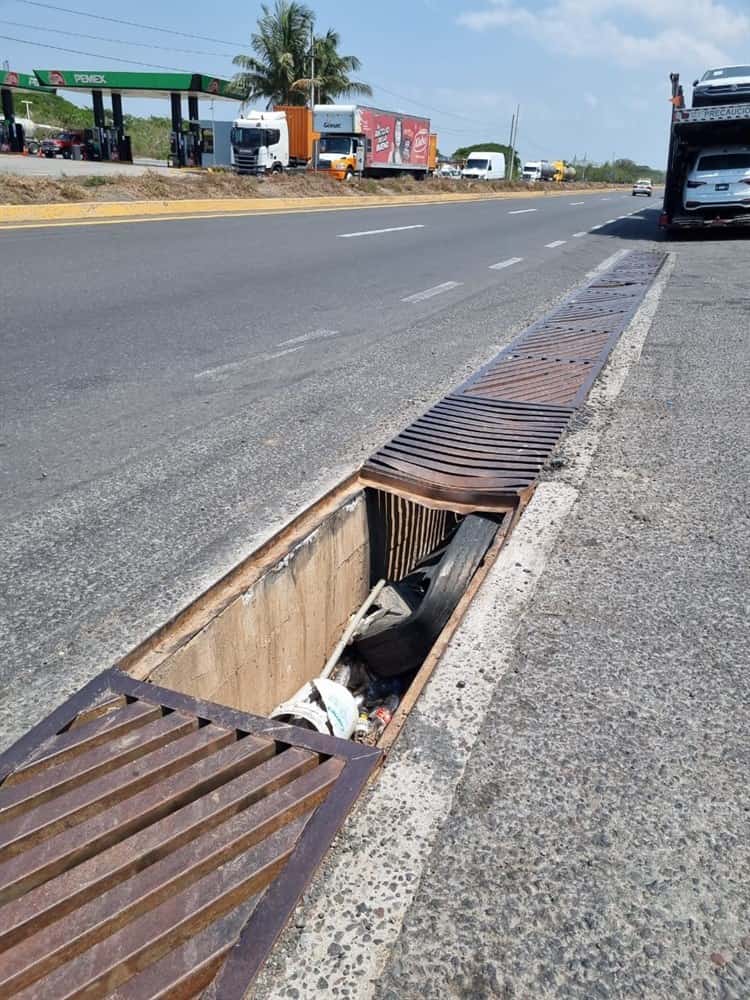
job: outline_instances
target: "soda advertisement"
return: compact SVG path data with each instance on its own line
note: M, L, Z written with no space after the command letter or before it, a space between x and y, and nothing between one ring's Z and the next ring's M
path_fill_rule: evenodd
M402 167L417 167L426 168L428 164L430 120L380 111L374 109L362 108L361 113L362 132L372 141L372 146L367 153L367 161L368 165L398 168Z

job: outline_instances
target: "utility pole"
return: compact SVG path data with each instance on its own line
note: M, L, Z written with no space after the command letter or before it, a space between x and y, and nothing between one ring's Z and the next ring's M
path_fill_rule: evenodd
M520 104L519 104L513 117L511 131L510 154L510 167L508 173L509 180L512 182L514 178L515 166L515 162L517 143L518 127L520 115Z
M310 92L310 104L311 112L314 108L315 102L315 76L314 29L314 23L311 23L310 30L311 58L311 69Z

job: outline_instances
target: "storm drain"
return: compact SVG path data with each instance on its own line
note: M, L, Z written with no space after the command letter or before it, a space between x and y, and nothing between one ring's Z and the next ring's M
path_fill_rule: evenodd
M457 506L516 506L526 499L576 408L582 406L592 385L665 261L665 255L632 250L611 268L571 295L547 316L530 327L472 377L367 460L361 477L368 484L409 491L412 495Z
M65 703L0 758L0 996L42 1000L113 997L119 1000L198 996L210 983L210 996L227 1000L243 997L365 782L383 757L379 749L333 736L271 721L276 706L325 681L346 688L358 665L336 661L350 647L366 669L362 708L373 689L380 721L381 747L390 745L540 477L540 473L665 260L664 255L632 252L517 337L511 345L372 456L362 469L313 505L144 642ZM382 604L354 636L371 602ZM342 672L326 673L330 657Z
M380 755L378 751L215 706L129 678L117 669L102 674L27 736L3 762L7 776L0 793L0 996L25 998L102 997L115 994L118 1000L197 995L218 973L217 996L242 997Z

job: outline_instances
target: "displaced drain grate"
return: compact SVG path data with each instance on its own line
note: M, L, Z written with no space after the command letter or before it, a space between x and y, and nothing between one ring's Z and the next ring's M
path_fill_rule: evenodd
M206 703L131 679L115 668L99 676L0 759L0 887L0 996L32 998L71 996L141 1000L159 996L193 996L220 974L218 996L242 997L380 755L378 751Z
M365 465L362 476L368 484L410 490L434 500L450 503L454 506L496 507L515 506L535 481L539 472L555 447L572 413L569 408L490 399L455 393L445 398L374 455Z
M411 491L414 495L455 505L515 505L528 495L574 411L583 404L592 385L665 260L665 255L632 250L610 269L573 294L545 318L532 325L470 379L393 439L366 462L361 473L364 483Z

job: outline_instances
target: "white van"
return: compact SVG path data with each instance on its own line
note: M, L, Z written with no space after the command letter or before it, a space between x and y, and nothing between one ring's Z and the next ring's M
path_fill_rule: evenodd
M474 151L469 155L461 175L466 179L487 180L505 180L505 158L503 153L485 151Z

